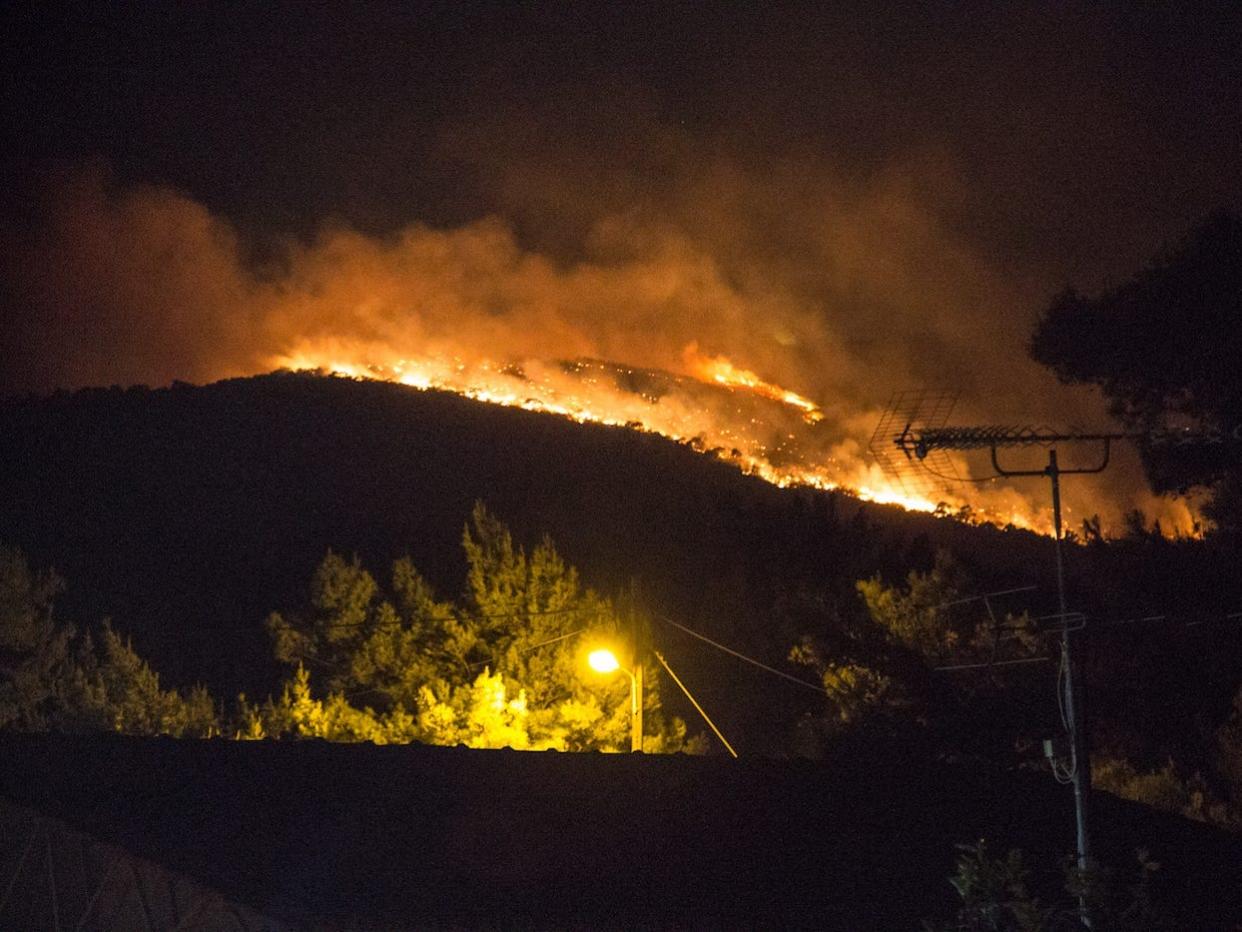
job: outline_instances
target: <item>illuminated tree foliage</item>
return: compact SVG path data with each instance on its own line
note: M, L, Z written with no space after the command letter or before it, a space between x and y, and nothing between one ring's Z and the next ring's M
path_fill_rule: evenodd
M57 626L53 619L53 598L63 587L61 580L52 573L37 575L32 572L23 554L16 549L0 546L0 703L0 727L37 730L62 717L65 701L65 682L69 677L71 642L75 633L71 626Z
M102 626L99 645L88 632L79 633L74 625L59 623L53 619L53 598L64 586L54 574L34 575L21 551L0 546L0 652L3 658L0 674L0 727L31 731L54 729L101 729L139 735L208 736L218 731L216 709L206 690L198 686L187 695L160 687L158 675L106 621Z
M1040 644L1029 617L1005 615L993 621L981 604L963 607L961 600L972 593L968 575L946 550L936 551L930 570L909 572L901 583L889 586L879 575L855 583L863 620L857 624L840 624L832 636L805 636L789 651L789 660L813 670L825 691L826 705L822 713L802 720L800 738L805 753L820 753L822 739L860 730L901 732L933 722L942 732L966 721L977 732L982 722L977 706L969 701L982 691L1000 690L999 685L975 679L964 692L960 684L935 673L935 667L1029 657Z
M185 693L161 687L158 675L105 620L96 637L53 619L53 599L64 584L53 574L35 575L20 551L0 547L0 728L27 730L108 730L127 734L205 737L223 732L240 739L292 738L572 750L619 750L629 747L629 686L624 677L601 678L586 671L585 652L593 643L622 641L618 616L610 603L585 587L546 537L528 556L502 524L479 504L462 534L467 569L465 591L458 603L441 601L407 558L395 560L386 592L360 563L329 552L312 576L308 611L294 615L271 614L267 622L276 657L294 667L278 698L251 704L243 694L223 727L215 702L202 686ZM661 714L658 676L648 675L645 693L646 751L700 750L702 740L687 741L685 723Z
M109 730L133 735L167 735L175 737L209 737L219 731L214 702L204 687L198 685L185 694L177 690L165 690L160 687L159 676L134 650L131 644L105 623L99 650L91 650L89 636L78 663L80 674L78 700L85 724L96 724Z
M271 614L267 623L277 658L298 668L279 701L246 708L241 733L253 736L315 736L338 740L408 741L488 747L620 750L629 744L628 684L622 678L602 679L584 672L584 648L595 640L617 641L621 627L611 603L581 585L576 570L566 564L546 537L529 553L514 543L510 531L480 504L476 506L462 534L467 580L459 602L441 601L407 558L394 562L387 593L360 563L329 552L312 577L309 612L299 615ZM685 746L685 723L661 716L657 681L651 677L646 689L646 751L675 750ZM311 673L327 694L324 700L311 698Z
M1199 772L1187 773L1170 759L1157 769L1146 770L1128 761L1101 754L1092 754L1092 786L1118 796L1181 815L1193 820L1234 827L1239 824L1238 813L1232 810L1228 801L1220 798L1208 780Z
M1110 932L1157 932L1178 928L1153 906L1150 895L1151 879L1161 868L1144 850L1137 851L1137 869L1129 876L1104 868L1082 871L1073 866L1065 867L1062 887L1046 903L1032 892L1033 873L1019 850L1010 850L1004 858L994 855L985 839L976 843L958 845L959 856L950 883L962 901L953 919L944 923L924 922L925 932L1075 932L1084 928L1077 903L1080 897L1087 904L1094 929Z
M1095 786L1118 796L1178 814L1188 818L1234 829L1242 828L1242 687L1233 696L1231 715L1213 733L1205 768L1190 768L1168 757L1159 767L1142 766L1107 753L1092 754L1092 779Z
M1229 804L1233 823L1242 827L1242 687L1240 687L1233 698L1231 717L1216 731L1216 769L1231 789Z
M902 704L899 685L891 677L870 666L851 658L828 658L825 651L810 638L805 638L790 651L790 661L814 669L824 688L829 706L823 725L830 731L859 724L879 713Z
M959 598L964 588L964 574L947 552L942 550L936 553L934 567L928 572L911 571L907 576L904 587L886 587L878 576L857 582L856 588L873 622L898 643L926 657L935 657L955 648L970 637L971 632L964 629L960 621L955 625L953 616L943 607Z
M903 586L886 587L879 577L858 581L856 588L871 619L892 642L915 653L929 663L984 661L994 658L1002 638L1010 654L1029 655L1038 644L1032 623L1026 616L1005 615L996 619L999 629L982 610L962 611L959 601L972 595L965 572L947 551L941 550L936 553L933 567L928 572L910 571ZM953 611L956 602L960 609Z

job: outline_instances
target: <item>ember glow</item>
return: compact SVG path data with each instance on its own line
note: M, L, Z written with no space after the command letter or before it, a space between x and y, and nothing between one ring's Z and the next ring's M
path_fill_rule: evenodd
M867 501L897 505L914 511L956 513L969 502L948 494L935 498L911 493L864 459L860 440L833 435L847 425L832 422L816 403L761 377L721 355L704 358L692 342L684 353L691 371L684 375L587 359L554 362L531 360L501 364L488 360L467 361L462 358L398 358L386 363L359 362L308 349L269 360L273 368L320 371L348 377L398 382L417 389L451 391L479 401L658 434L713 455L777 486L844 489ZM969 508L973 519L1043 530L1042 521L1027 512L1025 500L1011 492L997 496L998 507L979 501ZM867 419L858 417L851 426L861 426Z
M308 240L285 242L279 260L261 269L247 263L234 226L201 204L169 188L115 186L96 172L74 175L53 190L47 214L26 246L5 253L12 294L38 311L39 328L11 338L10 379L23 390L117 384L203 382L282 369L316 370L459 393L475 400L663 435L777 485L847 490L868 501L1046 532L1049 523L1047 493L1040 485L903 483L879 469L867 447L891 392L968 372L976 383L974 403L959 410L966 423L1032 417L1073 418L1072 408L1042 411L1032 406L1053 403L1043 374L1021 376L1014 353L969 354L970 346L996 346L997 335L955 319L956 308L1006 302L1011 297L980 261L938 263L936 279L923 266L947 237L911 207L896 213L886 190L832 227L827 242L842 281L813 294L798 291L777 267L725 255L711 240L622 217L597 225L583 254L568 262L521 243L510 225L497 216L442 230L415 223L386 237L329 224ZM1168 529L1187 529L1194 520L1182 503L1156 499L1119 468L1096 480L1071 483L1064 494L1068 528L1097 512L1113 528L1129 508L1141 507ZM899 337L921 320L944 323L953 339ZM1002 412L988 393L993 385L1017 387L1019 411ZM987 476L990 464L952 459L960 478ZM895 215L911 233L878 236ZM872 339L881 323L898 336Z
M802 416L810 425L818 422L824 418L822 410L813 402L796 393L764 380L754 372L739 368L723 356L704 357L699 354L697 342L688 345L684 355L693 372L704 380L728 387L751 391L760 396L791 406L803 412Z

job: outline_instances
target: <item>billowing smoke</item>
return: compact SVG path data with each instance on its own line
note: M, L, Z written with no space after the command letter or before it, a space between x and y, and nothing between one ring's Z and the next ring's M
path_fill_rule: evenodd
M291 366L322 367L468 391L476 396L646 427L722 450L743 465L784 481L808 480L860 488L877 497L901 497L866 457L866 441L892 391L928 383L961 391L957 422L1101 423L1096 399L1064 389L1026 358L1023 346L1047 284L1000 268L946 219L957 179L933 158L849 181L811 163L753 166L679 158L669 184L588 210L569 177L517 172L499 178L499 212L449 229L415 223L378 236L328 222L309 238L288 240L264 264L250 261L239 230L187 195L163 187L119 185L98 169L62 176L48 188L32 225L4 232L4 391L92 385L204 381ZM1180 505L1151 500L1132 463L1070 490L1071 523L1098 511L1110 523L1138 504L1182 527L1189 521ZM1037 484L1020 489L959 487L946 500L986 510L993 518L1044 526L1046 490ZM718 359L820 406L822 417L808 419L799 408L714 382L703 362Z

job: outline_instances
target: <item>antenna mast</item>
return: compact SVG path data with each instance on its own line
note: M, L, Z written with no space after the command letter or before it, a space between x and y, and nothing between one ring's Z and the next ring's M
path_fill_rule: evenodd
M1083 714L1082 690L1075 669L1074 647L1086 620L1066 607L1060 480L1062 476L1100 473L1109 466L1112 443L1127 439L1150 447L1229 444L1242 443L1242 424L1229 431L1214 429L1197 431L1177 429L1119 432L1062 432L1039 426L946 426L957 395L901 392L894 396L872 439L871 450L883 468L902 479L902 458L894 453L894 446L909 464L917 460L928 475L951 481L982 481L977 479L962 479L952 469L934 468L947 459L948 451L989 450L995 478L1045 477L1050 481L1053 511L1058 605L1058 614L1053 616L1062 634L1061 646L1063 723L1069 734L1071 750L1070 779L1074 788L1077 842L1077 862L1081 871L1090 868L1088 807L1091 785L1089 750ZM1068 469L1059 466L1056 447L1058 443L1099 443L1102 452L1097 466ZM1048 448L1048 463L1043 469L1007 469L1000 464L999 452L1002 448L1040 446ZM1080 895L1079 908L1083 926L1091 927L1086 901Z
M1060 432L1043 427L995 426L955 427L945 426L952 405L934 404L928 417L922 417L926 396L918 393L911 404L909 395L897 395L873 439L872 448L883 465L893 470L896 464L877 450L882 430L909 463L916 459L927 468L928 457L945 456L948 451L989 450L995 478L1044 477L1050 481L1053 513L1058 604L1057 625L1061 630L1061 664L1063 672L1063 723L1069 734L1071 751L1070 774L1075 800L1078 869L1087 870L1091 864L1088 813L1091 782L1088 740L1084 721L1082 691L1075 665L1075 646L1084 621L1080 614L1068 612L1065 587L1060 481L1062 476L1100 473L1109 466L1112 443L1121 439L1157 445L1213 444L1242 439L1236 427L1229 438L1220 431L1198 432L1175 430L1140 432ZM1003 448L1037 446L1048 447L1048 463L1043 469L1008 469L1001 465L998 452ZM1067 469L1058 464L1057 443L1099 443L1102 452L1097 466ZM1083 925L1090 927L1090 918L1084 898L1080 897L1079 906ZM932 474L951 480L958 477L933 470ZM900 424L900 432L888 433Z
M987 427L930 429L915 433L907 426L893 441L908 457L915 456L922 461L933 450L967 450L989 448L993 467L998 476L1010 478L1043 476L1050 481L1053 513L1059 624L1062 630L1061 662L1064 673L1063 699L1071 752L1070 770L1075 802L1078 869L1086 871L1090 864L1090 839L1088 827L1088 814L1091 780L1089 751L1084 719L1082 693L1076 673L1075 646L1080 626L1071 624L1066 599L1060 483L1062 475L1100 474L1109 465L1112 441L1131 437L1122 433L1057 433L1028 428ZM1068 469L1060 466L1055 445L1048 449L1048 464L1042 469L1007 469L999 463L999 448L1006 447L1054 444L1058 442L1097 442L1102 444L1102 456L1097 466ZM1079 901L1086 922L1085 905Z
M982 426L976 427L951 427L945 425L953 403L933 405L931 418L921 418L925 396L918 395L912 406L895 399L880 428L891 430L901 424L900 432L888 435L893 445L910 461L917 459L921 465L930 457L946 457L948 451L990 450L991 462L997 477L1045 477L1050 481L1053 511L1058 607L1056 622L1062 633L1061 648L1063 723L1070 737L1070 774L1075 800L1077 864L1080 870L1088 871L1091 861L1088 815L1091 781L1089 750L1084 719L1082 692L1075 664L1075 646L1082 619L1068 613L1065 586L1060 484L1061 476L1099 473L1108 467L1113 441L1137 438L1142 435L1127 433L1062 433L1039 427ZM1090 442L1102 444L1102 456L1097 466L1067 469L1059 464L1055 444ZM1048 446L1048 464L1042 469L1007 469L998 461L1001 447ZM1086 902L1080 896L1079 909L1084 927L1091 924ZM933 469L933 474L948 479L957 478ZM874 451L879 441L879 429L872 445Z

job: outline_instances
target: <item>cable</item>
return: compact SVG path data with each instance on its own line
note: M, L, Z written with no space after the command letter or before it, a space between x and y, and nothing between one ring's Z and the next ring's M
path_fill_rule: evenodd
M1112 627L1159 621L1164 621L1168 620L1168 616L1164 615L1154 615L1145 617L1111 621L1101 623L1106 627Z
M1048 662L1051 658L1040 656L1042 657L1024 658L1001 661L991 661L984 663L975 663L936 667L932 668L934 672L946 672L1026 664Z
M1067 717L1064 700L1064 687L1066 667L1066 653L1063 643L1060 657L1056 685L1056 692L1058 703L1058 709L1063 728L1067 734L1071 732L1070 724Z
M580 634L590 630L587 626L575 630L526 647L516 653L520 656L535 650ZM494 655L487 659L470 663L468 666L471 669L485 665L499 658Z
M663 616L655 615L657 619L678 629L734 657L784 679L814 691L821 694L827 695L827 691L820 686L815 685L769 666L730 648Z
M1242 611L1225 614L1209 614L1179 615L1175 613L1155 614L1138 617L1091 622L1094 628L1114 628L1142 624L1148 625L1159 623L1172 626L1192 627L1223 622L1242 620ZM1042 621L1062 617L1054 615L1037 619ZM1068 629L1075 630L1082 627L1081 623ZM1068 618L1079 613L1070 613L1064 617Z
M660 652L653 651L654 655L673 680L679 687L735 760L739 757L737 753L687 688L677 676Z
M976 478L963 478L959 476L947 476L929 467L924 459L921 464L923 470L936 478L949 483L965 483L980 484L994 482L1002 477L998 474L994 474L986 477Z
M1073 730L1066 714L1065 703L1066 674L1068 654L1066 641L1069 633L1063 633L1062 638L1061 660L1059 664L1056 687L1059 714L1065 733L1071 737L1071 764L1069 768L1060 767L1054 757L1051 761L1053 774L1059 783L1068 784L1077 777L1079 762L1073 743Z
M1218 620L1214 615L1209 617L1201 618L1199 620L1186 622L1186 627L1202 625L1207 623L1214 622ZM1242 612L1235 612L1224 616L1223 621L1235 621L1242 620Z
M592 610L585 607L576 607L539 611L521 611L502 613L476 613L465 612L443 616L430 616L429 621L451 621L463 616L478 619L494 619L555 616L563 614L584 613ZM385 624L375 624L366 620L359 622L341 622L322 626L316 630L335 630L371 626L376 630L407 627L401 621Z
M1190 627L1242 620L1242 612L1233 612L1226 614L1192 615L1164 614L1154 614L1130 618L1091 621L1093 630L1132 626L1138 624L1150 625L1159 623L1172 626ZM1086 626L1087 618L1078 612L1068 612L1063 615L1059 614L1040 616L1032 620L1038 623L1045 623L1038 628L1045 632L1063 630L1079 630ZM931 607L929 611L980 599L985 599L989 596L979 596ZM998 630L1026 630L1028 625L998 625ZM1054 623L1061 620L1061 626Z

